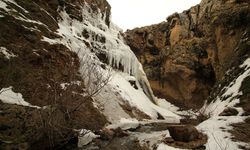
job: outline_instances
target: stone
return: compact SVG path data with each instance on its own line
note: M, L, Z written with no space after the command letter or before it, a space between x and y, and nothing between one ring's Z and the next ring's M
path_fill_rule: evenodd
M239 111L238 113L238 110L234 109L236 108L229 107L227 108L223 111L223 112L218 115L221 116L234 116L238 115Z
M199 137L199 133L198 131L194 126L190 125L175 125L177 126L172 126L168 127L169 132L171 137L176 141L186 142L190 142L198 139Z
M244 35L244 31L249 31L250 16L249 1L241 0L236 6L235 2L210 0L203 0L200 4L193 7L188 10L181 13L176 13L168 17L166 22L129 30L125 33L127 42L142 64L151 85L152 89L157 97L165 98L172 103L181 107L199 109L204 103L214 85L219 81L223 79L225 72L232 67L232 63L240 62L242 54L246 54L247 49L242 47L247 47L240 43L242 35ZM239 51L234 51L238 47ZM153 64L157 61L157 65Z
M110 140L114 138L115 136L115 132L113 130L106 128L104 128L97 132L97 134L101 136L99 137L103 140Z

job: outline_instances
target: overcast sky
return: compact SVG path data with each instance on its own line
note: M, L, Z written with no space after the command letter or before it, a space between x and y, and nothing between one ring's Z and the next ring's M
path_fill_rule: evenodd
M175 12L181 12L199 3L202 0L108 0L112 8L112 21L124 30L129 29L134 29L132 28L158 23L163 21L167 18L166 17L174 13Z

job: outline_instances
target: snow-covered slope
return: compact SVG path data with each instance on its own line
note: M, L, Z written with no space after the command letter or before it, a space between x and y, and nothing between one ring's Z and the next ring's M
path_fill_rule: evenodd
M232 140L233 135L229 132L234 128L230 125L237 123L243 122L249 117L242 115L245 111L240 107L236 105L240 103L240 96L243 94L241 90L242 84L245 79L250 76L250 58L247 58L239 68L243 69L242 73L241 73L228 85L221 90L221 94L216 97L215 100L210 103L204 105L204 106L200 111L204 114L210 117L209 119L201 123L198 128L207 134L209 138L207 145L206 144L207 149L219 150L224 149L228 149L232 150L239 149L240 146L250 148L249 144L241 142L236 142ZM239 113L234 116L222 116L220 115L226 108L235 108Z
M58 43L63 44L76 53L81 61L81 69L80 71L87 84L88 90L94 90L87 92L91 93L96 90L96 84L101 84L109 78L111 79L104 88L94 96L96 102L96 106L102 108L103 112L111 122L116 122L123 118L128 118L129 116L122 106L129 105L127 106L132 108L131 113L139 119L144 118L138 114L140 112L152 119L157 119L159 114L165 118L174 117L178 120L179 116L169 111L161 108L155 104L155 99L146 76L141 65L132 51L124 42L120 29L111 23L109 26L105 23L105 16L103 17L101 13L93 13L87 2L82 9L83 21L81 22L75 19L70 18L68 14L63 9L60 13L61 21L58 23L59 27L57 33L62 37L57 39L50 39L44 36L43 41L47 41L51 44ZM103 63L97 55L102 53L107 61ZM103 68L104 63L108 64L107 68ZM84 37L83 33L87 34ZM131 84L132 81L135 84ZM114 113L114 107L116 113Z

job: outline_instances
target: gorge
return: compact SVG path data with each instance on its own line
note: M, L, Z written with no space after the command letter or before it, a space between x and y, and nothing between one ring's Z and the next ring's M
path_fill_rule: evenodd
M250 60L249 56L250 40L250 2L246 0L204 0L199 4L181 13L174 13L161 23L134 29L124 32L111 22L111 7L106 0L67 0L63 1L51 0L0 0L0 131L0 149L42 149L90 149L113 150L119 149L126 150L198 149L216 150L227 149L231 150L240 149L250 149L249 119L250 111L249 95L250 91Z

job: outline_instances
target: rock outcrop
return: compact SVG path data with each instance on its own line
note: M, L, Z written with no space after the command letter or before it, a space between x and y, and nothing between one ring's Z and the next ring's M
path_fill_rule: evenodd
M176 13L168 17L166 22L126 31L125 33L127 42L138 58L143 65L145 71L149 79L153 90L156 96L165 98L174 103L191 108L196 108L202 106L203 102L209 95L213 86L219 81L223 79L225 72L233 66L239 64L239 60L248 52L249 44L249 40L247 35L250 31L249 27L250 17L250 8L248 0L203 0L200 4L189 9L180 14Z
M94 105L91 97L86 97L82 94L85 87L83 79L79 73L80 65L80 60L76 53L66 46L61 43L49 43L44 37L53 39L61 37L57 34L59 20L61 19L59 13L61 7L64 7L66 12L73 18L80 20L84 19L81 13L83 5L89 4L93 9L93 13L99 13L100 9L103 18L109 25L110 6L105 0L91 1L93 0L83 1L84 0L76 1L74 0L65 2L64 6L60 6L58 0L40 0L36 1L24 0L0 0L0 95L3 91L2 88L12 87L15 93L21 93L23 99L33 105L40 106L36 108L25 107L18 105L7 104L0 102L0 149L40 149L59 148L66 145L77 144L78 141L71 143L71 139L77 138L72 131L73 129L82 128L93 130L99 130L108 122L106 118Z
M35 1L29 0L0 0L0 99L1 103L0 108L0 149L19 149L23 146L25 150L31 148L42 149L67 149L68 146L77 146L77 140L80 135L75 132L82 129L93 132L102 128L109 123L118 123L125 118L130 119L135 118L139 120L146 119L154 119L161 118L168 119L174 122L179 122L179 116L154 104L154 97L148 81L139 61L122 37L121 30L110 22L110 6L106 0L39 0Z

